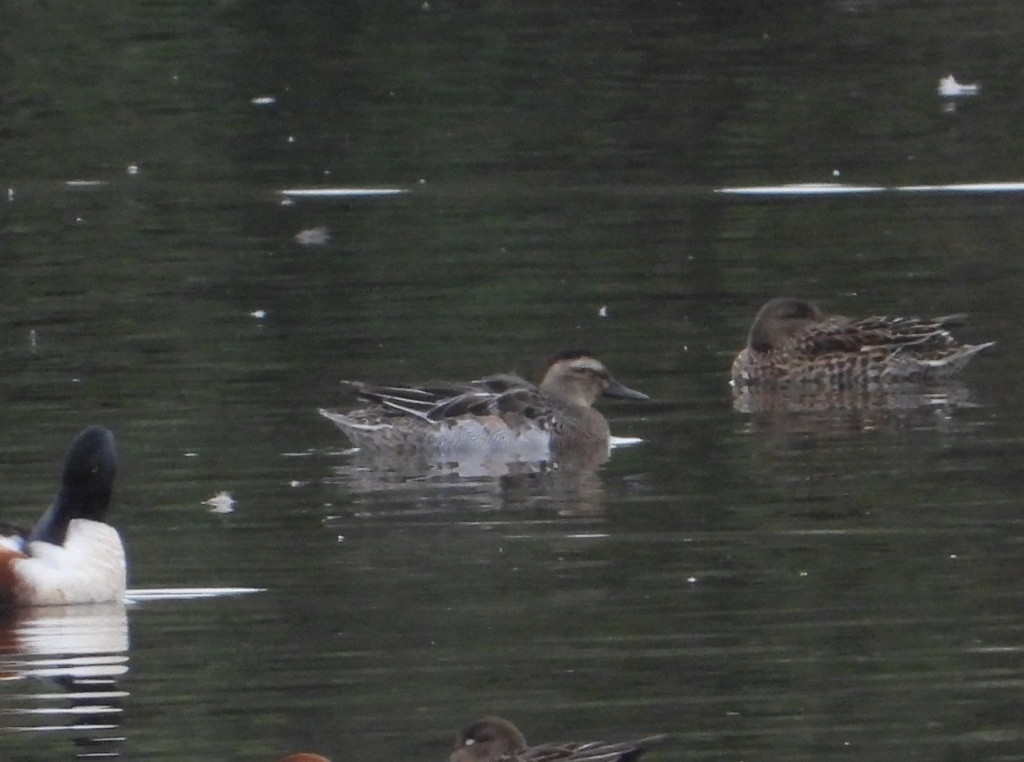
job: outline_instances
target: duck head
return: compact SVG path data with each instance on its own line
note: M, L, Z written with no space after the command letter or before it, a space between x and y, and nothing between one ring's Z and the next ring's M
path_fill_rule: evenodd
M83 430L72 443L66 456L61 478L61 486L51 506L35 525L25 542L43 541L58 545L63 545L69 523L73 519L85 519L104 522L110 503L116 471L116 452L113 434L106 428L99 426L90 426Z
M604 365L590 353L582 350L567 350L558 353L549 359L540 386L544 391L556 394L587 406L591 406L602 396L621 399L640 400L649 400L648 395L627 387L613 377Z
M498 717L491 716L479 720L468 727L457 736L454 750L450 757L450 762L485 762L499 759L504 756L527 748L526 739L516 726L509 721Z
M810 301L796 298L780 297L771 300L762 307L755 318L748 337L748 347L754 351L767 352L782 345L788 339L812 325L826 321L827 317L819 307Z

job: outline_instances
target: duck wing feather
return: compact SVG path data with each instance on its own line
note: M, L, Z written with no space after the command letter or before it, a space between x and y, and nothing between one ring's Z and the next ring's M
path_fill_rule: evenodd
M529 418L543 408L543 394L537 386L514 374L497 374L468 382L430 382L409 387L376 385L359 382L344 382L354 388L358 397L377 406L380 414L398 416L413 416L431 422L455 419L464 416L501 416L513 413Z
M913 318L877 316L853 321L832 321L813 325L793 338L793 350L809 356L817 356L840 352L859 352L879 349L893 352L904 349L920 352L941 351L953 348L959 345L944 327L958 324L964 320L963 315L954 315L932 320Z

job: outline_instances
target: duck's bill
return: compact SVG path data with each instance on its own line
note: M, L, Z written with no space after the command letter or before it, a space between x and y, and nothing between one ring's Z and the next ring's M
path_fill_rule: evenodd
M610 383L604 391L603 395L610 398L636 400L650 400L649 396L643 393L627 387L614 379L610 379Z

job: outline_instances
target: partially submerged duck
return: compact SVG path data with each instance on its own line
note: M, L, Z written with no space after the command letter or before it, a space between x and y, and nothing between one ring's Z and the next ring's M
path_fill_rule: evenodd
M553 743L529 746L520 730L511 722L502 718L491 716L479 720L468 727L457 736L455 746L449 762L564 762L633 762L647 750L647 746L664 738L664 736L653 736L625 742L604 742L600 741Z
M947 380L959 373L976 353L995 343L962 344L949 333L948 328L964 324L964 315L954 315L927 320L917 318L880 316L857 319L828 315L812 302L795 298L776 298L764 305L758 313L749 332L747 346L738 354L732 366L733 385L806 384L829 388L849 388L853 386L894 383L939 382Z
M321 409L319 413L336 424L355 446L368 451L427 452L442 458L489 455L532 461L547 460L554 451L597 445L608 447L610 432L606 419L592 406L601 396L646 401L647 395L622 385L593 354L582 351L564 351L549 359L540 385L535 385L514 374L499 374L468 382L439 382L413 386L381 386L358 382L348 382L369 407L344 414Z
M91 603L121 600L125 594L127 573L125 551L117 530L106 522L116 471L116 454L113 434L101 426L90 426L81 432L72 443L66 456L59 489L52 504L29 532L0 538L0 605L28 606Z

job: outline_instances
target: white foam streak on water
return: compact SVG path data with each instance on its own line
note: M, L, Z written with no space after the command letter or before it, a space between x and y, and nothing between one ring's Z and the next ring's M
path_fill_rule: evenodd
M614 448L632 446L642 443L644 440L640 438L632 437L623 437L611 436L609 439L609 444L611 448Z
M254 588L239 587L235 588L168 588L136 589L128 590L125 597L126 603L134 603L157 600L176 600L217 597L250 594L265 591L265 588Z
M282 195L290 197L320 197L324 198L339 197L395 195L409 193L408 189L394 188L300 188L296 189L288 189L278 192Z
M975 183L959 184L937 185L902 186L894 189L898 191L909 192L951 192L974 193L1014 193L1024 191L1024 182L1020 181L1010 182Z
M730 187L714 189L716 193L753 196L809 196L832 195L850 195L872 193L897 192L930 193L936 192L947 193L1011 193L1024 192L1024 181L1007 181L1003 182L897 186L890 187L876 186L850 185L838 183L809 183L766 186Z
M885 191L885 187L873 186L858 186L833 183L804 183L770 186L731 187L716 189L714 192L735 195L832 195L847 194L876 193Z

